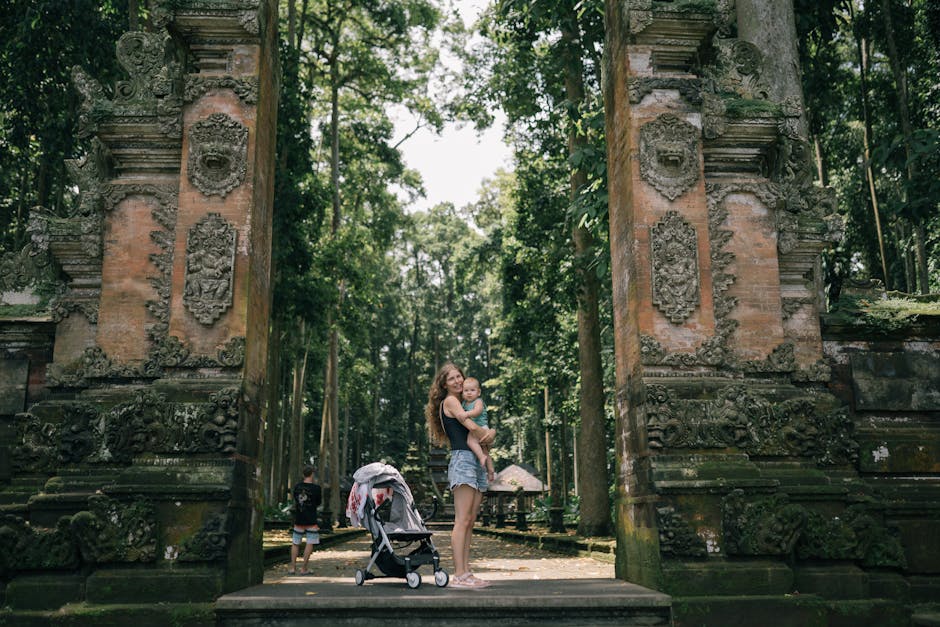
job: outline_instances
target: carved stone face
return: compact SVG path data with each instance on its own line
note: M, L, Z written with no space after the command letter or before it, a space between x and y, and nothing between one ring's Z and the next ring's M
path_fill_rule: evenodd
M656 160L659 165L660 170L665 174L675 177L680 177L687 163L687 157L686 150L682 145L677 142L666 142L656 147Z
M247 170L247 149L248 129L236 120L222 113L216 113L194 124L190 130L188 173L191 182L206 196L217 195L224 196L243 183Z
M699 178L698 155L699 132L697 128L671 114L662 114L655 120L644 125L640 131L640 171L642 178L670 200L674 200L690 189Z

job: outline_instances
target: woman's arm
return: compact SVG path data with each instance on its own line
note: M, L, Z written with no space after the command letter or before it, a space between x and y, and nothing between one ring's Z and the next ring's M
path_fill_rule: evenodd
M464 411L459 401L455 397L449 396L443 400L445 415L456 419L476 437L484 445L491 444L495 439L495 430L481 427L473 421L471 412ZM482 412L482 401L479 403Z

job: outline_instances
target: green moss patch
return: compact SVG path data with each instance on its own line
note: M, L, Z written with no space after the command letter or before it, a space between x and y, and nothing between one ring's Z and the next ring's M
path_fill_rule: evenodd
M677 0L673 1L657 1L653 2L653 9L656 11L668 11L686 13L713 14L717 11L715 0Z
M853 329L876 335L889 335L910 330L922 323L940 324L940 295L913 296L892 292L882 299L850 295L842 295L825 317L825 321L828 326L835 326Z
M729 97L724 99L724 103L726 108L726 115L730 118L736 118L773 117L782 116L782 110L779 104L763 99L754 99L735 97Z

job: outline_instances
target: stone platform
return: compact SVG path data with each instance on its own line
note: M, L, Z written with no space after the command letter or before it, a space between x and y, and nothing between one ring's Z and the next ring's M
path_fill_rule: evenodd
M370 558L368 534L362 534L337 545L316 550L311 559L308 576L290 576L288 567L282 563L266 571L263 584L220 597L215 606L217 625L249 626L272 625L362 625L366 620L379 621L384 625L478 625L497 620L500 625L670 625L671 599L667 595L613 578L613 565L595 559L563 555L493 537L474 535L471 567L476 574L494 584L486 590L436 588L430 567L418 569L424 583L416 590L409 589L402 578L383 578L372 580L357 588L353 580L354 571L365 566ZM445 569L452 573L449 532L436 526L433 538Z
M288 583L264 584L224 596L215 603L217 626L363 625L367 621L378 621L387 626L410 625L478 625L497 620L500 625L523 625L550 624L563 626L586 625L670 625L670 597L639 586L612 579L560 579L536 581L520 579L494 582L493 586L485 590L435 588L429 571L423 575L424 582L417 590L408 589L402 579L373 580L358 588L349 578L347 582L309 581L316 578L295 577Z

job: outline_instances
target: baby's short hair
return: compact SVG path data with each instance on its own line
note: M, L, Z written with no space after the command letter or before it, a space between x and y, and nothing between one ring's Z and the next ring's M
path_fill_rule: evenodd
M480 385L479 380L473 377L468 377L466 378L465 378L464 382L465 386L467 383L474 383L479 389Z

